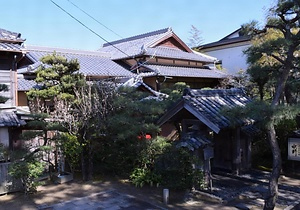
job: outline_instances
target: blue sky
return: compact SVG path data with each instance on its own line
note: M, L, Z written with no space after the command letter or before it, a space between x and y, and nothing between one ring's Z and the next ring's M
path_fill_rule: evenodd
M52 0L54 1L86 25L108 41L113 41L121 38L89 17L69 2L72 2L88 13L100 22L124 38L141 34L148 32L165 28L172 27L173 30L184 42L189 43L191 25L193 25L201 31L201 36L205 43L216 41L227 35L237 29L244 23L254 20L264 22L267 10L274 2L274 0L154 0L150 1L138 0ZM101 47L104 41L81 25L54 5L50 0L20 0L8 1L1 1L0 28L21 33L26 40L26 44L31 45L68 48L88 50L95 50Z

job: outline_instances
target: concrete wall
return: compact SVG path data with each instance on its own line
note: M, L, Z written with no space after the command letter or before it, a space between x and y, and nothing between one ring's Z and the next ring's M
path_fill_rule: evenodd
M5 194L11 192L19 191L23 189L23 188L22 184L20 180L16 180L12 179L12 178L8 173L8 169L10 164L12 164L9 162L5 162L7 163L0 163L0 195L3 194ZM1 206L0 208L1 210Z
M9 133L8 128L4 127L1 127L0 130L0 144L4 146L5 147L9 147Z
M222 61L222 66L229 74L236 75L241 69L245 71L246 70L248 66L246 60L247 59L246 55L244 55L243 51L250 47L250 44L246 43L248 44L240 45L229 46L225 48L220 48L208 49L204 51L205 53L206 54L217 58L217 59Z

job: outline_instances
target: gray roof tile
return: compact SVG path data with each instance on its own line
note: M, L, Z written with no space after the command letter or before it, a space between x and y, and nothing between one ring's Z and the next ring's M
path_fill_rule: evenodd
M247 97L243 90L239 89L216 89L204 90L190 89L185 91L181 101L179 101L159 119L158 124L161 125L167 122L175 119L178 120L178 117L182 117L180 113L182 113L181 110L187 110L212 130L218 134L221 129L228 128L232 125L232 121L226 116L221 112L225 108L237 107L244 106L251 102L251 98ZM234 119L236 125L243 127L253 124L253 119Z
M21 78L18 78L18 91L27 91L33 88L37 88L39 87L35 81L33 80L29 80Z
M126 58L135 57L143 55L148 55L150 56L155 55L159 57L172 58L196 61L195 60L204 62L213 63L214 60L208 58L192 52L187 52L173 48L165 47L153 47L151 46L160 41L163 37L168 37L175 33L169 28L164 29L148 33L120 40L103 45L104 46L98 50L104 52L110 53L113 60L116 60Z
M18 118L16 114L13 112L0 112L0 127L7 127L18 126L25 125L25 121L22 120Z
M183 95L183 100L193 108L199 115L203 116L218 127L223 128L229 127L231 124L230 120L220 111L224 108L229 107L230 108L240 106L244 106L252 100L248 97L247 97L243 90L239 89L225 89L203 90L197 90L193 89L188 92L184 97ZM246 119L238 119L239 125L243 125L251 123L253 121Z
M80 64L80 68L79 72L80 72L88 76L95 76L106 77L110 76L115 77L129 77L133 75L130 71L127 70L123 67L112 61L108 55L100 52L75 50L55 48L35 47L28 47L27 49L28 53L25 55L35 64L28 66L27 71L32 71L37 70L37 64L43 56L51 54L55 51L56 53L65 57L68 59L77 59ZM26 73L26 70L22 69L18 73Z
M0 41L0 51L4 51L15 52L22 52L23 49L24 51L24 47L22 45L10 43L1 43Z
M213 63L216 59L212 59L207 56L201 55L201 53L193 53L185 52L181 50L173 48L165 47L158 47L154 48L147 48L145 55L153 56L151 55L153 55L157 57L168 58L172 58L184 60L197 61L205 62L209 63Z
M173 66L154 65L148 64L144 64L144 66L156 72L160 75L165 76L183 77L187 77L206 78L225 78L226 76L226 74L219 70L215 69L206 69L185 67Z
M21 38L21 34L19 33L13 32L0 28L0 41L11 42L19 42L21 43L25 41Z

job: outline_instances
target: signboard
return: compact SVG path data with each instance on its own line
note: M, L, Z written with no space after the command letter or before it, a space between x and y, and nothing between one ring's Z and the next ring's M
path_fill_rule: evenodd
M288 159L291 160L300 161L300 138L289 138L288 141Z

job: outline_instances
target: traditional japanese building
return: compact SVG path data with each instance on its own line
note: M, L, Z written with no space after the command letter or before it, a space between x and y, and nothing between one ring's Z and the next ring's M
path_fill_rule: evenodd
M99 49L100 52L105 52L110 54L113 61L125 67L132 72L143 77L144 82L155 90L160 90L161 86L167 87L178 82L185 82L192 88L214 87L219 84L219 80L227 76L225 73L215 68L213 64L217 59L207 55L193 51L175 34L171 28L167 28L165 29L159 30L119 40L104 44L102 48Z
M185 92L183 97L162 116L158 122L162 129L161 135L176 140L180 140L184 139L185 142L194 142L193 144L199 147L205 148L208 145L213 145L213 156L211 153L212 163L212 167L232 170L238 172L239 170L248 169L251 167L251 137L256 131L253 126L253 119L236 118L232 119L224 113L225 108L230 108L244 106L252 100L240 89L218 89L204 90L190 89ZM185 135L197 132L197 138L193 138L193 141L188 141ZM208 138L211 142L207 142Z

